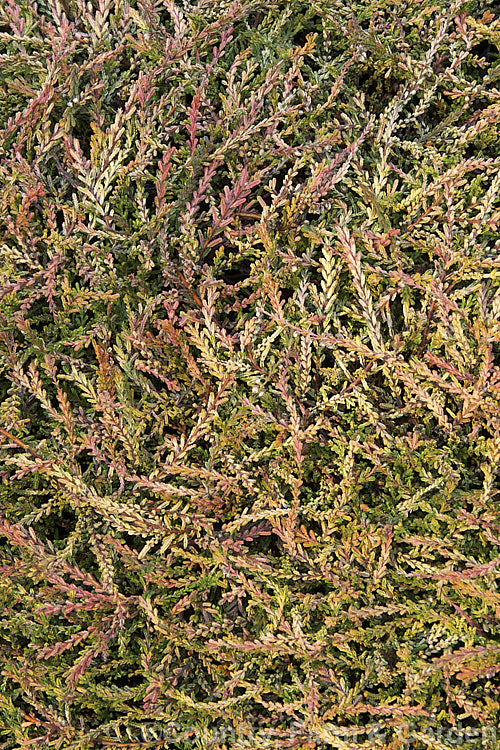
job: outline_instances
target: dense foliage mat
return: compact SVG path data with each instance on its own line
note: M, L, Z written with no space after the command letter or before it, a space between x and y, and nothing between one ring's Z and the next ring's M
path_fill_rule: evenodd
M200 0L196 3L165 0L8 0L0 5L0 610L0 734L3 748L173 747L352 748L498 748L500 707L500 152L500 19L496 2L435 0Z

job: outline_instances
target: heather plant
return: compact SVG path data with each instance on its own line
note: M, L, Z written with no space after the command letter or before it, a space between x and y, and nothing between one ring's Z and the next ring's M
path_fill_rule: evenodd
M500 651L500 233L499 75L500 17L495 2L288 0L91 0L7 0L0 8L0 595L1 603L0 732L3 748L287 748L498 748Z

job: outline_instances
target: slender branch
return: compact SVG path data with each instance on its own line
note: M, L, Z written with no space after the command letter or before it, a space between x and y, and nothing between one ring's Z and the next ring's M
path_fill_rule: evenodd
M0 427L0 434L15 443L17 446L22 448L27 451L33 456L37 458L42 459L43 457L28 445L8 431Z

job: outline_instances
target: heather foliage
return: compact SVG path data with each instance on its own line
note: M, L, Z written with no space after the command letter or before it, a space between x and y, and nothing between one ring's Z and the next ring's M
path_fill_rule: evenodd
M372 748L369 731L383 728L386 750L406 747L410 727L415 748L428 747L426 730L461 725L471 730L462 747L486 747L474 728L496 728L500 715L500 347L500 158L498 147L500 116L500 18L494 2L353 0L198 0L7 0L0 7L0 598L1 602L0 737L7 748L230 747L193 734L166 740L165 729L233 727L241 748L252 746L251 727L267 730L266 748L289 747L292 721L296 748Z

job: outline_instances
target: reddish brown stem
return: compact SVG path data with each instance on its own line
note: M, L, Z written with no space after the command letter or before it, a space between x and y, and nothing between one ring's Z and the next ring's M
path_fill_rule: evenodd
M16 444L17 446L22 448L27 451L33 456L40 459L43 457L32 449L32 448L16 437L13 434L2 428L0 428L0 434Z

